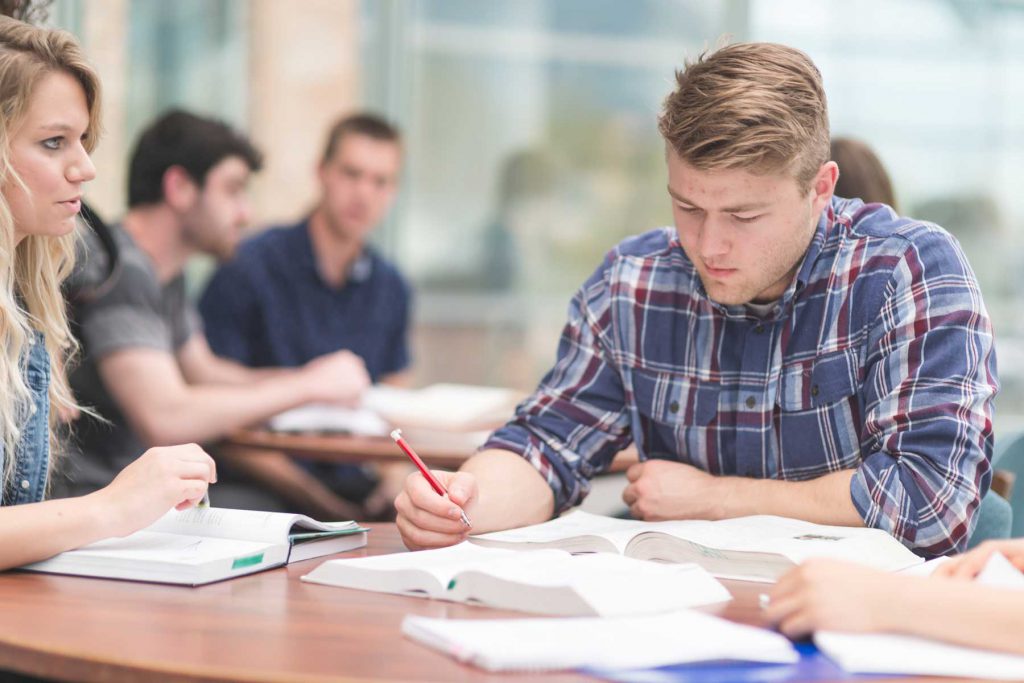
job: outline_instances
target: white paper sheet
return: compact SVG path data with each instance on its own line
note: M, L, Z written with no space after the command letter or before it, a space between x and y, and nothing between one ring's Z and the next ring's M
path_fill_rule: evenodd
M409 616L403 621L402 630L407 636L462 661L493 671L532 671L582 668L643 668L679 663L723 659L787 663L797 661L798 655L787 639L774 632L738 624L694 611L681 611L662 615L641 617L481 620L437 619Z

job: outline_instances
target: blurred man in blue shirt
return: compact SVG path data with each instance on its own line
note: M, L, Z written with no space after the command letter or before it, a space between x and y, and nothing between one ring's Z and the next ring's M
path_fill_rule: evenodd
M209 344L216 353L252 367L299 366L326 353L347 349L361 358L373 382L403 383L409 363L407 336L411 290L396 268L367 243L370 234L387 214L396 195L402 158L401 136L396 128L376 115L361 113L342 118L330 129L317 172L321 197L312 213L295 224L273 227L242 243L233 259L223 264L211 280L199 304ZM355 466L313 465L316 475L343 498L359 501L378 489L370 503L388 504L396 490L388 486L389 476L379 486L376 474ZM402 470L394 471L394 487L398 487Z

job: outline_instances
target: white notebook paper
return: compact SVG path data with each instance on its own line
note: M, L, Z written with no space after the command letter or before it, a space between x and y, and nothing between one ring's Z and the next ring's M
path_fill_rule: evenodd
M647 562L610 554L575 556L556 550L523 553L462 543L448 548L324 562L302 579L307 582L455 601L540 614L569 616L588 615L613 616L657 613L730 600L731 596L724 586L696 565L670 565Z
M534 671L583 668L610 669L648 668L672 664L723 659L766 662L791 663L799 658L788 639L774 632L738 624L698 612L685 610L666 614L642 617L479 620L441 619L407 616L402 625L402 632L410 638L463 662L492 671Z
M834 660L845 670L854 673L868 673L955 676L1004 680L1024 680L1024 657L953 645L930 639L911 636L887 634L866 634L819 631L813 637L820 650ZM1024 590L1024 576L1003 555L996 553L976 580L984 584L1003 588Z

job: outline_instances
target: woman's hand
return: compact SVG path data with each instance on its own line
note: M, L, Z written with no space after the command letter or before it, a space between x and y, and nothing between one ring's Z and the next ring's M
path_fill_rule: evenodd
M973 580L984 568L993 554L997 552L1001 553L1018 569L1024 572L1024 539L986 540L976 548L939 565L932 574L933 577Z
M110 526L108 536L125 536L151 524L173 508L181 510L193 506L202 499L210 483L216 483L216 466L214 460L196 444L152 448L122 470L110 484L93 495L99 498Z
M784 634L796 638L806 636L819 629L826 629L853 632L866 632L884 630L887 610L891 609L891 595L908 579L851 563L824 559L812 559L791 570L780 579L770 593L770 601L765 610L765 617Z

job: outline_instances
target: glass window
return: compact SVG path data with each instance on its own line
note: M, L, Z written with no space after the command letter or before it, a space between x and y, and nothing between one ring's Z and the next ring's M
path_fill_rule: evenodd
M485 3L468 0L433 0L410 2L364 2L365 100L402 122L408 135L408 168L403 196L382 239L418 287L420 363L429 379L452 378L530 387L551 363L569 297L610 247L625 236L670 222L662 146L656 130L656 114L683 60L719 43L722 37L782 42L806 50L822 70L829 98L833 133L861 138L874 148L890 171L903 213L944 225L961 241L979 277L997 331L1003 404L1012 412L1024 394L1024 353L1015 350L1024 331L1019 301L1022 210L1015 203L1024 151L1024 3L851 0L811 3L795 0L757 0L724 2L549 0Z

